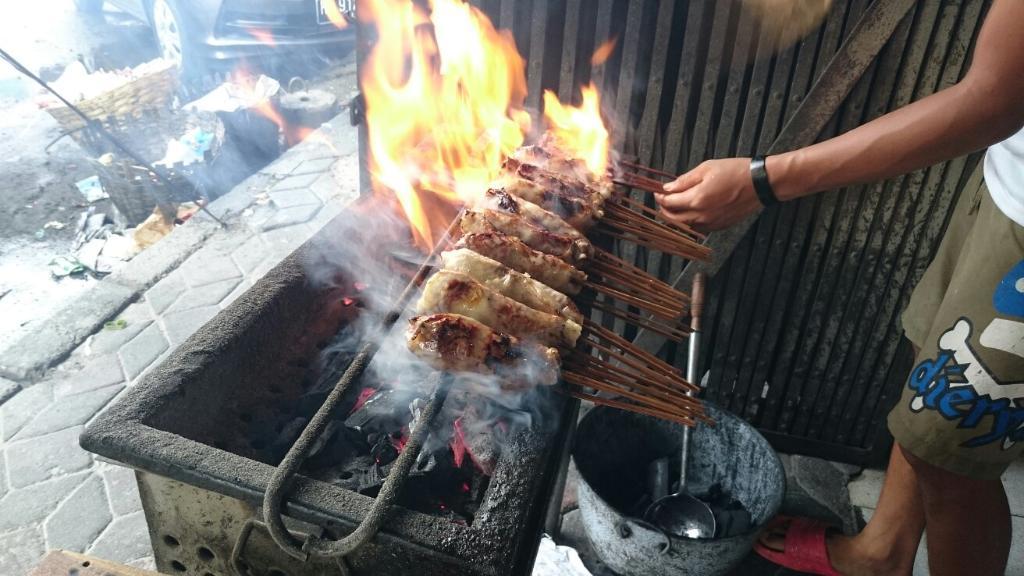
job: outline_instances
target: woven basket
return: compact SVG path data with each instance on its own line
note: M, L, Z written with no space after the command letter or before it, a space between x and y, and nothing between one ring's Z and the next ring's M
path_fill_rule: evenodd
M195 115L182 112L154 112L143 113L137 118L120 118L106 124L105 128L146 161L152 163L162 158L166 151L168 139L181 137L190 127L198 126L215 135L213 145L203 161L183 166L155 167L173 185L169 187L148 170L116 148L91 126L79 132L83 146L98 158L109 153L112 159L108 162L92 161L103 187L129 226L134 226L150 215L157 204L168 206L207 197L206 190L211 179L209 171L213 159L217 156L224 137L223 126L214 114Z
M137 117L150 110L165 109L169 108L178 88L178 78L177 69L171 62L167 62L166 66L144 75L114 89L97 96L83 100L74 104L90 118L105 123L110 119L119 119ZM81 117L65 106L61 105L44 108L59 124L65 133L74 133L86 125Z

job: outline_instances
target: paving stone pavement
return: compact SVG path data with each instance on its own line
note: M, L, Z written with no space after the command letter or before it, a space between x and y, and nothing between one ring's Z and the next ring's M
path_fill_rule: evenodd
M78 446L78 437L85 424L166 357L193 332L216 315L353 200L358 190L356 134L344 115L332 120L326 138L308 139L210 205L212 212L226 218L229 225L208 235L198 249L116 316L126 323L122 330L99 329L34 385L0 379L0 576L24 575L48 550L59 548L86 553L143 568L153 568L152 550L133 472L87 453ZM189 234L190 222L173 233Z

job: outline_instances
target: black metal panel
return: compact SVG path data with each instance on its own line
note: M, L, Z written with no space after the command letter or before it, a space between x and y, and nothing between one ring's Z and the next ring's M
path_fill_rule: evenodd
M706 396L756 424L785 449L863 462L888 444L883 418L902 387L907 365L898 316L934 251L961 186L978 165L977 154L884 182L838 190L766 210L712 279L703 362L711 371ZM577 87L593 79L602 90L605 111L615 130L617 151L677 174L706 159L766 151L871 4L868 0L837 0L822 25L797 44L779 51L773 45L774 35L742 10L740 1L606 0L534 0L527 2L479 1L496 21L533 28L514 31L532 75L543 69L543 78L530 78L530 86L555 90L563 100L578 98ZM954 83L966 71L970 49L989 1L916 2L819 137L825 139ZM686 263L628 245L616 247L618 253L670 281ZM619 39L616 52L606 64L592 69L589 57L596 46L611 38ZM535 19L544 14L559 20L546 22L541 36Z

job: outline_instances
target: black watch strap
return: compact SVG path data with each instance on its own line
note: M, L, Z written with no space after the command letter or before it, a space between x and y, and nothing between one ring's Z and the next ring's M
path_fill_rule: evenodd
M758 155L751 158L750 169L754 189L762 205L766 207L779 203L777 196L771 186L766 169L766 165L765 156Z

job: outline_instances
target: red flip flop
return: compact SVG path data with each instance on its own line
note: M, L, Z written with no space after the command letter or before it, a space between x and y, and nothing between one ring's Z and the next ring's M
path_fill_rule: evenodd
M788 521L789 525L785 536L784 551L780 552L764 546L759 539L755 542L754 549L762 557L774 563L796 571L823 576L842 576L832 566L828 556L826 541L826 532L834 527L820 521L804 518L793 518L779 515L772 524Z

